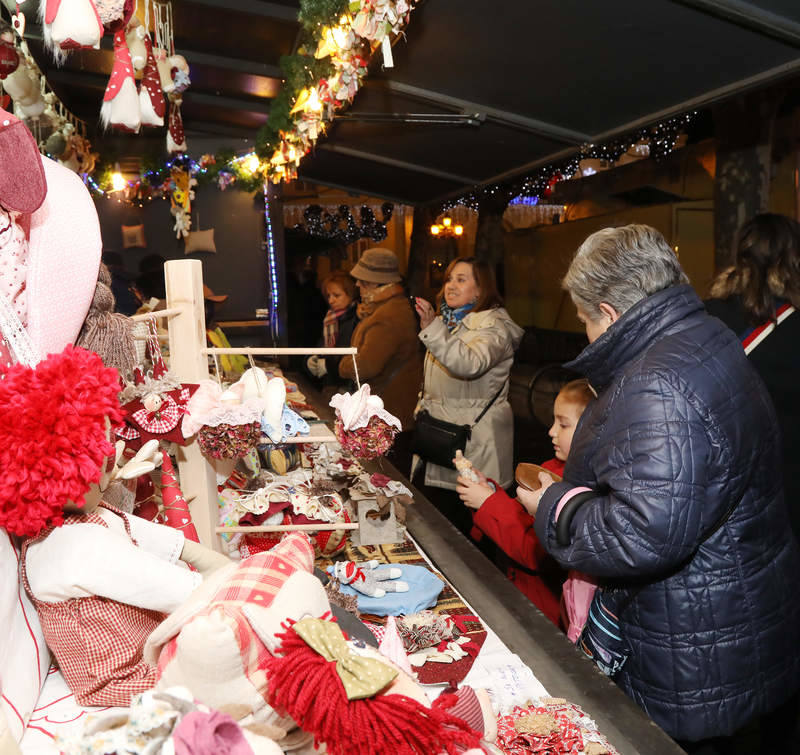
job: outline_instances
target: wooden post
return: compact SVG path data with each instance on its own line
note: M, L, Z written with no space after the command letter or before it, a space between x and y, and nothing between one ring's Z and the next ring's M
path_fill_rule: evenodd
M198 260L172 260L165 263L165 275L167 307L179 309L181 313L170 317L169 327L170 370L184 382L195 383L209 378L207 357L204 353L206 338L202 272L202 263ZM178 463L181 489L187 500L194 499L190 505L190 510L195 527L203 544L221 552L221 543L215 532L218 511L216 477L213 469L202 454L196 438L186 446L178 448Z

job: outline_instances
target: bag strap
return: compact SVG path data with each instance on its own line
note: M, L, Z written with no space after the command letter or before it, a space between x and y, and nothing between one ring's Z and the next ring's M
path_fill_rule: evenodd
M748 330L741 336L742 345L747 356L759 345L787 318L796 311L795 307L787 302L777 309L775 320L770 320L758 327Z
M508 380L506 380L500 387L489 403L485 407L474 421L473 426L478 423L495 402L500 395Z

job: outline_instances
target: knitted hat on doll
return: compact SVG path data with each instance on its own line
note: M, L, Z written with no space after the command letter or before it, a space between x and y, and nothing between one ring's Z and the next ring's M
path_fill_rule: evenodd
M104 366L99 355L68 345L62 353L50 355L33 368L18 363L10 367L0 385L0 491L0 526L15 535L35 536L48 527L63 524L63 506L70 501L81 507L91 484L99 481L105 457L114 455L114 448L107 438L107 419L114 423L122 419L118 400L119 380L117 371Z

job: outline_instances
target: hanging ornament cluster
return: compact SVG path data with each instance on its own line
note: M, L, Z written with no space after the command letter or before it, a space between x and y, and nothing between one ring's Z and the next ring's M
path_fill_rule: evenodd
M303 214L305 222L294 226L294 230L300 231L315 237L332 240L345 245L353 243L362 238L368 238L376 242L384 240L387 235L387 224L391 219L394 207L392 203L386 202L381 206L382 219L378 221L372 209L365 205L360 208L360 225L356 224L349 206L341 205L335 213L328 212L319 205L308 205Z
M612 165L632 149L639 156L649 156L658 161L665 159L675 147L680 137L694 119L696 112L692 111L637 130L600 144L584 144L577 153L562 160L540 168L534 173L519 177L503 183L484 185L476 188L459 198L448 201L442 205L443 212L457 205L465 205L476 211L483 205L490 204L502 209L515 197L546 199L551 196L558 182L580 176L580 162L587 160L599 160L602 164Z
M58 161L80 175L86 177L94 171L98 155L92 149L86 134L86 124L74 117L64 106L49 86L30 52L24 37L25 19L23 12L17 12L12 19L12 25L0 20L0 106L8 110L13 109L15 116L24 121L34 136L41 152Z
M100 121L104 127L136 134L144 127L161 127L165 124L166 108L165 93L170 103L168 123L167 148L170 153L183 152L186 148L180 111L182 93L190 84L188 63L181 55L175 55L172 20L172 6L169 0L144 0L144 24L135 16L136 0L40 0L45 43L56 61L61 63L73 49L98 48L104 33L113 35L114 62L100 111ZM156 41L155 47L149 33L151 3Z
M284 75L284 85L272 104L269 120L259 132L256 142L256 152L262 161L258 170L261 176L274 182L294 180L301 158L308 153L333 119L336 113L350 104L361 86L372 54L381 47L385 67L392 67L391 42L394 36L401 33L408 21L413 6L409 0L307 0L301 0L299 19L303 28L302 42L296 54L282 57L281 64Z

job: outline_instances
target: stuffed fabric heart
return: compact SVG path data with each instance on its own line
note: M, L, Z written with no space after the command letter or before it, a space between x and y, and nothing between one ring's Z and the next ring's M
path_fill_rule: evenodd
M283 736L295 726L290 719L267 704L268 684L265 669L270 653L268 638L288 618L323 614L330 609L322 586L312 575L314 554L309 539L301 533L293 533L271 550L215 572L196 590L185 604L174 611L151 635L145 647L145 657L158 660L159 690L176 685L187 687L195 699L229 714L246 723L261 723L283 731ZM253 614L256 632L245 610L250 606L257 610Z

